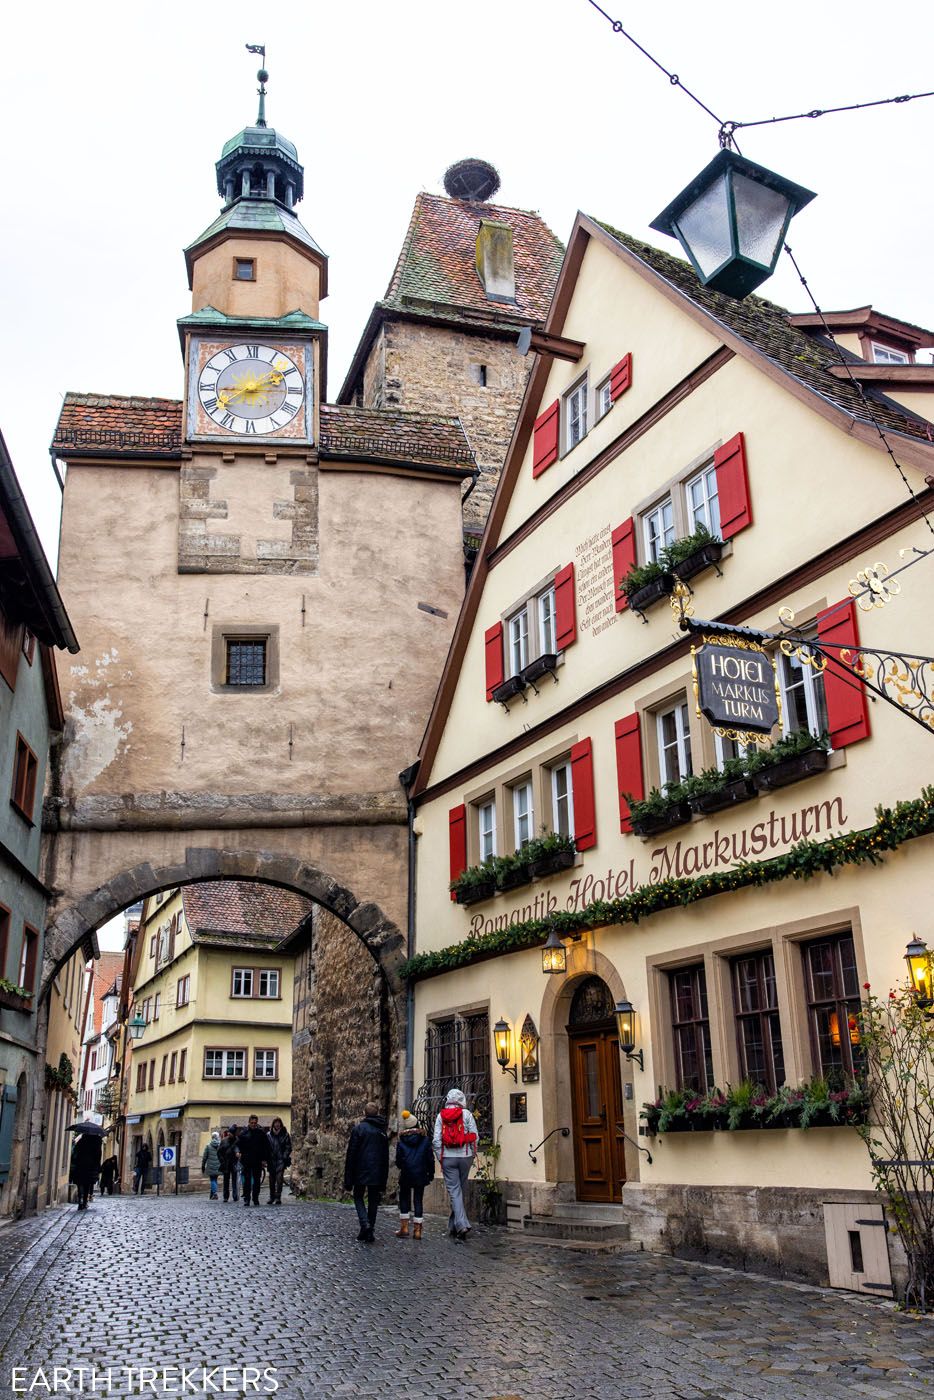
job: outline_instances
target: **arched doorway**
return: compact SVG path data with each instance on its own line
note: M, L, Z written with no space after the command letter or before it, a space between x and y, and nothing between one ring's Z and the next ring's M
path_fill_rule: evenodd
M602 978L592 975L579 982L572 995L567 1030L570 1076L574 1162L578 1200L593 1202L619 1201L626 1177L623 1129L623 1099L619 1058L619 1044L614 1015L612 993Z

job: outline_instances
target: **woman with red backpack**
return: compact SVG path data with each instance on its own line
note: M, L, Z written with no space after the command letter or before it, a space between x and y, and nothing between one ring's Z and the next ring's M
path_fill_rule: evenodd
M462 1091L455 1088L448 1091L445 1105L436 1118L433 1137L433 1150L440 1163L445 1183L451 1202L451 1213L449 1219L449 1234L459 1241L465 1241L471 1228L464 1204L464 1190L475 1157L478 1134L477 1126L473 1116L466 1106L466 1099Z

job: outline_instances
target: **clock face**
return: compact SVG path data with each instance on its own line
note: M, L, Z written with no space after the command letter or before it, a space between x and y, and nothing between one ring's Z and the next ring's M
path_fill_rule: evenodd
M198 377L198 397L205 412L217 427L237 435L267 435L285 429L305 406L305 384L302 372L291 358L280 349L257 343L243 343L225 347L214 354L203 366Z

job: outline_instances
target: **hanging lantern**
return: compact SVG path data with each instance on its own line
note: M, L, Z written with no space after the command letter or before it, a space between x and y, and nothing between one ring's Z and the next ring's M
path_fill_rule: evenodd
M906 948L905 957L908 968L912 989L917 1003L924 1008L932 1005L931 967L931 955L925 942L914 935Z
M565 946L558 936L554 928L549 933L547 941L542 947L542 972L548 974L555 973L564 974L567 969L567 955Z
M139 1040L145 1032L147 1027L147 1022L138 1010L136 1015L129 1021L127 1027L130 1037L134 1040Z
M702 284L741 300L770 276L774 270L791 218L815 197L814 193L725 148L702 170L649 226L678 239Z

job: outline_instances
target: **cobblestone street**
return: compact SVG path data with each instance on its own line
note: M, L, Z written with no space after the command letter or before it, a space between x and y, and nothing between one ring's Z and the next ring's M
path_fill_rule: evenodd
M394 1239L395 1215L381 1213L375 1247L356 1244L356 1219L349 1207L290 1202L279 1211L208 1204L204 1198L129 1197L96 1200L86 1215L64 1207L0 1230L0 1395L16 1395L11 1367L24 1367L27 1382L41 1367L49 1385L33 1386L32 1395L50 1394L53 1367L96 1367L100 1395L103 1370L113 1367L111 1395L140 1394L138 1382L128 1389L123 1367L275 1367L279 1395L287 1400L374 1396L531 1400L625 1397L630 1400L775 1400L819 1394L825 1400L934 1396L934 1322L897 1314L890 1305L639 1253L593 1254L533 1244L502 1232L477 1230L466 1246L448 1241L443 1220L429 1219L422 1244Z

